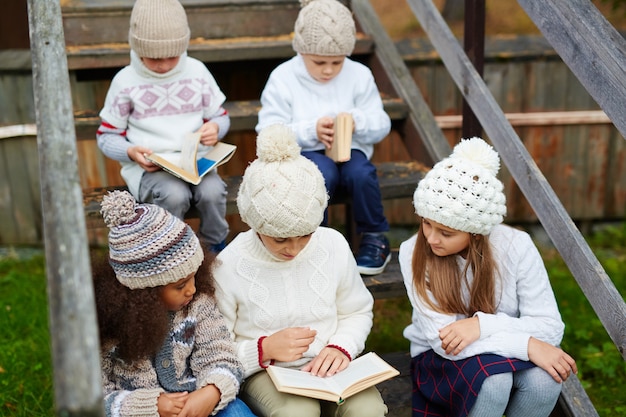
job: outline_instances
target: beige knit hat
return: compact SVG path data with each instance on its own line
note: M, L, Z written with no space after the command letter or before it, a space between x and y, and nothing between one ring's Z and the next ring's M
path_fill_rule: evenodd
M304 236L313 233L322 222L328 199L325 183L322 174L314 163L300 154L300 148L297 144L294 132L286 125L276 124L267 127L260 132L257 139L257 158L246 168L237 198L237 205L242 220L258 233L277 238L284 238Z
M130 47L139 57L154 58L168 58L180 56L187 50L190 37L190 31L185 10L178 0L137 0L133 7L130 18L129 41Z
M204 258L203 252L198 239L190 226L161 207L151 204L138 204L129 192L116 190L103 197L101 212L105 222L109 229L108 239L109 243L109 261L119 282L130 289L135 289L161 286L176 282L197 271Z
M350 10L337 0L301 0L301 9L296 20L292 45L294 50L299 53L326 56L348 56L352 54L355 44L355 24Z
M501 223L506 212L506 203L502 183L496 176L500 167L500 161L497 152L483 140L477 137L463 140L456 145L451 155L436 164L419 183L413 198L417 215L444 225L453 229L475 234L488 235L495 226Z

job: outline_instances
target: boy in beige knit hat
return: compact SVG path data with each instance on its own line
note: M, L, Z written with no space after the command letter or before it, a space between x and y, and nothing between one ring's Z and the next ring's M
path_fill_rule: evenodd
M371 72L367 67L347 57L352 54L355 43L355 24L350 10L337 0L301 0L302 7L295 24L293 46L298 55L279 66L272 72L262 93L257 132L274 123L284 123L294 130L303 155L314 162L322 172L331 200L336 194L344 193L350 196L357 233L361 234L361 241L356 258L360 273L369 275L381 273L390 260L389 243L384 233L390 229L384 213L376 169L370 160L376 143L384 139L390 131L390 119L384 110L378 89ZM325 150L331 148L336 141L337 128L334 118L340 113L349 113L353 121L352 141L349 161L337 162L325 155ZM327 223L326 212L323 224Z
M203 243L216 253L223 248L229 229L226 219L226 186L215 170L204 176L199 185L192 185L164 171L146 159L145 155L155 152L181 151L184 137L191 132L199 132L201 136L199 153L203 153L225 136L230 126L229 115L223 107L225 97L211 74L202 62L187 56L190 32L184 7L176 0L137 0L132 10L129 30L130 64L117 73L112 82L100 114L102 122L97 132L97 144L107 157L119 161L122 167L121 174L133 196L139 201L157 204L182 219L193 203L200 213L199 235Z
M323 177L314 163L301 155L292 130L284 125L276 124L263 129L257 139L257 159L246 169L237 199L239 214L251 229L238 235L218 256L214 271L218 304L236 344L239 359L244 365L244 382L239 395L259 417L316 417L325 416L348 417L383 417L388 411L376 387L371 387L347 398L341 405L308 397L278 392L265 369L269 364L306 371L322 378L343 371L362 351L372 326L373 299L363 282L346 239L336 230L320 226L327 203L327 195Z

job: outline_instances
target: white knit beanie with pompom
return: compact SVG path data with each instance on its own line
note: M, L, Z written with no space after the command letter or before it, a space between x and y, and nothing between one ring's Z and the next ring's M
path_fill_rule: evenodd
M419 183L413 198L416 213L423 218L431 220L453 229L475 234L488 235L495 226L501 223L506 212L506 202L502 182L496 177L500 167L500 161L497 152L481 138L474 137L469 139L464 139L456 145L451 155L436 164Z
M301 8L295 24L292 45L294 50L299 53L326 56L348 56L352 54L355 45L356 35L355 23L350 10L337 0L300 0Z
M238 210L243 221L258 233L277 238L284 238L305 236L313 233L322 222L328 199L325 183L322 174L314 163L301 155L294 132L288 126L276 124L267 127L260 132L257 139L257 158L246 168L237 198Z

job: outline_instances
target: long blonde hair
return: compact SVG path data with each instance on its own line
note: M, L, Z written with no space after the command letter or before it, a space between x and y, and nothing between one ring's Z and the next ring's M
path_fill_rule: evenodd
M423 226L418 231L412 259L413 281L413 286L419 298L435 311L446 314L461 314L470 317L478 311L494 314L497 308L496 291L497 267L492 252L488 237L483 235L472 235L467 249L467 261L464 269L460 271L455 254L441 257L434 254L431 249L423 232ZM462 288L468 288L470 296L467 304L463 299ZM470 286L467 277L467 272L471 267L473 278ZM428 294L428 290L432 294L432 298Z

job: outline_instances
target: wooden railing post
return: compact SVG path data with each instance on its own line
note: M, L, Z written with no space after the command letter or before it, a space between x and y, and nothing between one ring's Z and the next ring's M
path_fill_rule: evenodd
M48 289L49 319L54 376L55 408L57 416L104 416L99 356L99 344L85 223L82 202L82 191L79 182L76 143L70 88L60 5L59 0L28 0L28 8L37 128L44 235Z
M484 63L485 23L486 5L485 0L465 0L464 39L464 49L479 75L483 77ZM462 133L462 138L468 138L476 136L482 137L482 127L478 119L469 105L466 100L463 100L462 112L463 116Z

